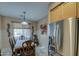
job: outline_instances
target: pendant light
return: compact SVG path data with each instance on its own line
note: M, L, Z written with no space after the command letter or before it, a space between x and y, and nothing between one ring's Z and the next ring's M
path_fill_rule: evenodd
M20 23L23 25L28 25L28 24L25 20L25 16L26 12L24 10L23 15L24 13L23 17L23 21Z

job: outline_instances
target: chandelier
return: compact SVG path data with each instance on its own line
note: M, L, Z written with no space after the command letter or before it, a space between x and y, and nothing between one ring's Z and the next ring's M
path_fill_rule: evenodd
M25 19L25 16L26 12L24 10L22 17L23 15L23 21L20 23L23 25L28 25L28 24Z

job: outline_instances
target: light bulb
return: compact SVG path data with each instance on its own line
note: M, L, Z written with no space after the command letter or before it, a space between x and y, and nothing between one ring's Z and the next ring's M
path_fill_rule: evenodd
M28 23L24 21L20 24L24 25L28 25Z

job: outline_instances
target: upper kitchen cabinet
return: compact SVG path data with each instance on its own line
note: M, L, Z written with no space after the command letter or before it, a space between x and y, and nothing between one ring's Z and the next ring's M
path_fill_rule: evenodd
M48 23L52 23L58 21L60 19L61 19L62 12L61 14L62 10L62 7L58 5L62 4L57 2L55 3L51 3L47 6L49 6L48 17ZM57 6L58 6L58 7L57 8Z
M51 22L55 22L61 20L62 18L62 6L62 5L55 8L51 11L50 10L51 14Z
M52 20L51 17L51 12L48 12L48 23L50 24Z
M72 17L76 17L76 3L69 2L71 3L65 3L61 4L63 5L62 9L63 7L63 16L62 14L63 18L64 19Z
M52 8L48 11L51 13L47 15L50 15L50 21L49 19L50 23L51 23L55 22L69 18L72 18L70 17L77 18L75 17L79 18L79 3L73 2L64 2L66 3L61 3L56 6L53 8Z
M79 3L77 3L77 18L79 18Z

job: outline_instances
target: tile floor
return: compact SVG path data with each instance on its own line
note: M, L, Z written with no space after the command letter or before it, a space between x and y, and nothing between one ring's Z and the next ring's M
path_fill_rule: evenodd
M46 53L47 51L45 47L38 46L38 48L37 46L35 52L36 56L47 56L49 54ZM1 50L1 56L11 56L12 54L11 49L9 48L4 48L2 49Z

